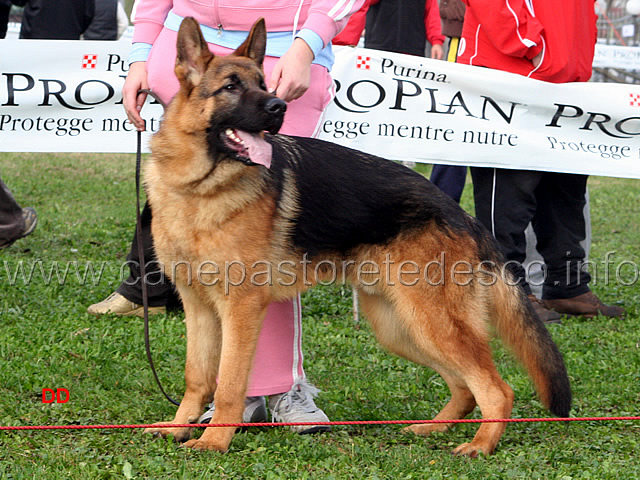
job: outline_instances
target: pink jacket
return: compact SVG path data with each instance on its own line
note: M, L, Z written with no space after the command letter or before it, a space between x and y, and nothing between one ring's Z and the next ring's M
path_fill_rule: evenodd
M457 62L498 69L553 83L588 81L592 72L592 64L597 33L594 0L464 0L467 6ZM534 67L532 59L541 52L542 58L538 68Z
M261 17L265 17L267 32L291 32L296 24L298 30L303 28L311 30L321 38L325 47L346 24L350 15L361 7L365 0L152 0L138 0L134 20L135 27L133 41L153 44L162 27L169 11L173 9L174 13L182 17L193 16L199 23L212 27L226 30L249 31L254 22Z

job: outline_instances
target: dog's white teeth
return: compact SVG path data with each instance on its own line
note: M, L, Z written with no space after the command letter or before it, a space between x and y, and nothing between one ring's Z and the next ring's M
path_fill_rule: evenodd
M224 131L228 138L229 138L233 141L239 144L244 145L244 141L237 136L234 131L230 128L229 128Z

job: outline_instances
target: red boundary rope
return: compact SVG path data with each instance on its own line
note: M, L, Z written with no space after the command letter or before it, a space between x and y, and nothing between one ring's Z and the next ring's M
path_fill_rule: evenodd
M640 421L640 416L623 416L621 417L580 417L558 418L522 418L500 419L469 419L447 420L399 420L363 421L304 422L276 423L271 422L259 423L239 423L203 424L198 423L190 424L178 424L162 423L158 424L88 425L54 425L48 426L44 425L24 426L0 426L0 431L40 430L121 429L156 428L179 428L232 427L274 427L315 425L326 426L375 425L406 424L431 424L448 423L452 424L473 423L522 423L545 422L620 421Z

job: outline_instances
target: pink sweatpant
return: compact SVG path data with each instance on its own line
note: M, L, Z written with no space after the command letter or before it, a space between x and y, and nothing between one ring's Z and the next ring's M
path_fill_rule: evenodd
M299 297L292 301L274 303L269 306L259 339L247 395L252 396L271 395L289 391L296 380L304 377L303 360L301 345L301 306ZM313 136L321 120L323 112L332 98L333 82L329 73L324 67L313 64L311 71L311 81L309 90L300 98L289 103L280 133L308 137ZM155 42L147 63L148 80L150 88L166 102L172 98L179 89L179 84L173 70L175 65L177 32L164 28ZM267 80L278 59L274 57L265 57L264 68ZM232 51L209 43L210 50L216 55L227 55Z

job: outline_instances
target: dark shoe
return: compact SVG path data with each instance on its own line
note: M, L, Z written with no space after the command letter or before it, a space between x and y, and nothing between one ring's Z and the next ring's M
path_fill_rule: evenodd
M567 299L554 299L542 301L545 307L554 311L569 315L582 316L587 318L591 318L600 315L611 317L622 317L626 311L621 307L604 304L593 292L590 291L575 297Z
M528 295L529 300L534 310L540 319L546 324L561 324L561 315L554 311L549 310L543 305L542 301L533 295Z
M0 244L0 249L6 248L13 244L17 240L25 237L32 233L36 227L37 223L37 215L35 210L31 207L26 207L22 209L22 214L24 221L25 227L22 233L17 238L5 241Z

